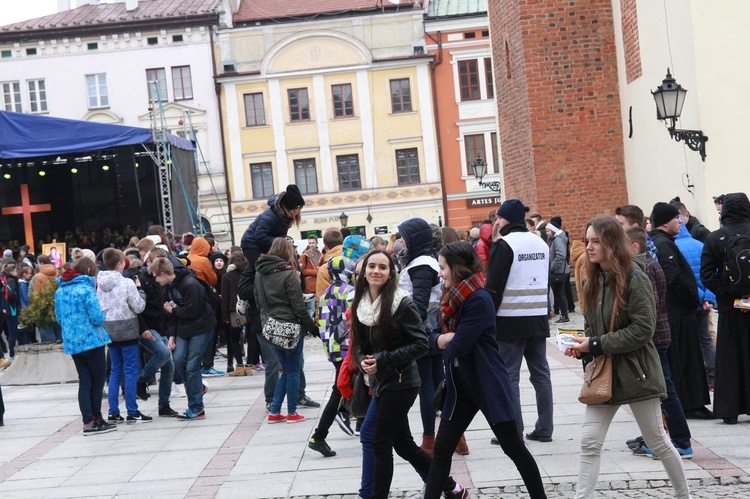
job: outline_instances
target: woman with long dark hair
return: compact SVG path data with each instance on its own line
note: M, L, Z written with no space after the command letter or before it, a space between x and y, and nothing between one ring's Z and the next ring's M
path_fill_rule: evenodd
M364 374L375 401L374 435L372 445L375 461L373 476L373 498L387 499L393 475L393 450L412 465L424 481L428 475L432 458L415 444L409 427L408 413L417 396L420 381L415 360L428 351L428 338L418 310L406 292L398 287L396 269L393 259L384 251L376 250L368 254L363 263L363 268L356 282L352 311L351 335L355 346L350 352L352 359ZM449 478L444 491L451 497L467 498L469 492Z
M432 332L430 340L432 347L446 351L448 359L448 369L446 377L446 397L441 413L441 422L435 442L433 460L425 492L425 499L436 499L442 493L450 472L452 455L462 435L478 411L482 412L505 453L513 460L526 486L531 498L546 498L537 464L516 429L514 400L509 376L499 351L495 326L495 308L490 294L484 287L485 279L481 260L469 243L457 242L444 246L438 253L439 267L445 290L441 304L440 332Z
M566 350L566 356L583 357L610 355L613 364L612 397L607 403L586 406L583 424L581 428L581 452L575 498L593 498L599 472L602 445L612 420L621 406L628 403L642 433L645 443L661 461L675 490L676 497L689 498L689 490L680 456L663 428L660 400L666 398L666 387L658 354L652 340L656 325L656 308L649 277L633 263L634 250L619 222L614 217L600 217L589 221L586 233L587 262L583 293L583 311L586 321L587 338L573 338L578 344Z

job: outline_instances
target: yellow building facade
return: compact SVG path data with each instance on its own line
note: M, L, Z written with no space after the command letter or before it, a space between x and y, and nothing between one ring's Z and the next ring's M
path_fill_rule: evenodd
M406 11L394 13L381 13L298 22L244 26L236 20L233 28L220 30L215 48L229 188L235 238L237 242L246 228L267 206L267 198L293 183L298 185L306 201L302 225L288 234L296 239L303 238L308 231L321 231L338 224L342 211L348 215L348 224L368 236L395 232L398 222L415 215L437 224L444 220L443 193L439 172L430 71L431 56L425 55L421 11Z

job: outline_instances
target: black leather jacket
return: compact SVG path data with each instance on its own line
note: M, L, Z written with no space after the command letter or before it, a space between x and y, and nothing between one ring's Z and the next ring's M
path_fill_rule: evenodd
M349 350L357 366L361 369L361 363L367 355L374 355L377 363L377 371L375 375L369 377L369 385L373 395L377 397L387 390L400 390L418 387L421 383L417 369L416 360L426 354L429 348L428 335L419 313L411 299L407 297L402 300L393 316L393 323L398 326L386 333L386 348L377 348L372 340L379 330L379 326L367 326L361 323L362 332L358 335L353 350Z

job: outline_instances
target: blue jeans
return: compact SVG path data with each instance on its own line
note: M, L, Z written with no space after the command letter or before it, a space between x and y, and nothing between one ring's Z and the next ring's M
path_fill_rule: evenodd
M9 357L15 357L15 349L16 343L18 339L18 328L19 320L17 316L12 316L8 315L4 318L7 326L8 335Z
M274 352L274 348L262 335L261 330L258 330L256 334L265 366L264 379L264 392L266 404L273 401L277 385L279 381L279 362ZM305 396L306 381L304 373L304 356L300 356L300 361L298 395L297 401L301 399Z
M669 436L674 446L684 449L691 448L691 434L678 396L671 375L671 370L667 355L670 344L656 346L666 384L667 394L667 399L661 401L661 407L664 412L669 430Z
M161 374L159 382L159 390L158 407L161 408L169 405L169 399L171 391L171 385L174 378L174 364L172 359L172 355L167 346L168 341L167 337L160 336L157 331L151 329L151 333L155 339L151 340L144 339L141 335L139 339L140 345L152 355L150 359L138 374L138 382L146 382L155 376L157 370L161 369Z
M40 326L39 329L40 338L42 343L48 342L61 341L62 339L62 334L59 325L53 324L54 325Z
M176 347L174 351L174 366L176 371L185 384L189 409L197 413L204 411L203 398L203 389L201 373L202 361L203 354L209 342L213 336L213 329L204 333L187 338L176 337Z
M316 299L312 299L310 300L305 302L306 310L310 316L314 319L316 308L316 304L317 300Z
M97 348L72 355L79 379L78 400L79 406L82 416L83 423L87 424L91 422L96 418L102 419L101 409L106 373L105 347Z
M715 372L715 357L716 355L714 342L711 336L709 327L710 311L700 311L696 313L698 322L699 332L699 340L704 362L706 368L707 380L709 384L714 382Z
M525 358L530 374L530 380L535 390L538 418L535 424L535 431L541 436L552 436L553 430L553 399L550 372L546 356L546 337L535 337L526 339L512 340L499 340L500 352L509 373L515 402L516 416L516 423L519 433L523 434L524 427L520 397L520 390L519 386L521 362Z
M128 415L136 415L138 411L138 407L136 399L136 388L139 366L139 347L137 343L133 345L121 346L110 345L109 348L111 363L108 394L109 410L109 414L120 414L119 403L119 393L120 381L124 372L124 380L125 403Z
M288 414L295 414L297 411L298 394L299 386L300 360L302 356L304 340L304 336L301 336L297 346L294 350L287 350L276 347L272 348L284 372L279 379L275 389L273 400L270 409L270 414L279 414L281 409L281 405L286 396Z
M374 488L374 479L375 459L372 447L375 434L375 421L377 414L377 408L374 397L372 398L365 417L361 425L360 432L360 440L362 448L362 467L361 484L359 492L359 496L363 499L371 499Z

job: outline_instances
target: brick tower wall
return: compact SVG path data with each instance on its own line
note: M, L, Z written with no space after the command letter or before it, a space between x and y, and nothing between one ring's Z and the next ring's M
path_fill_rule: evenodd
M504 171L505 198L519 198L546 219L560 215L573 240L582 238L586 222L596 214L612 214L617 206L628 203L612 8L611 0L489 0L489 12L499 127Z

